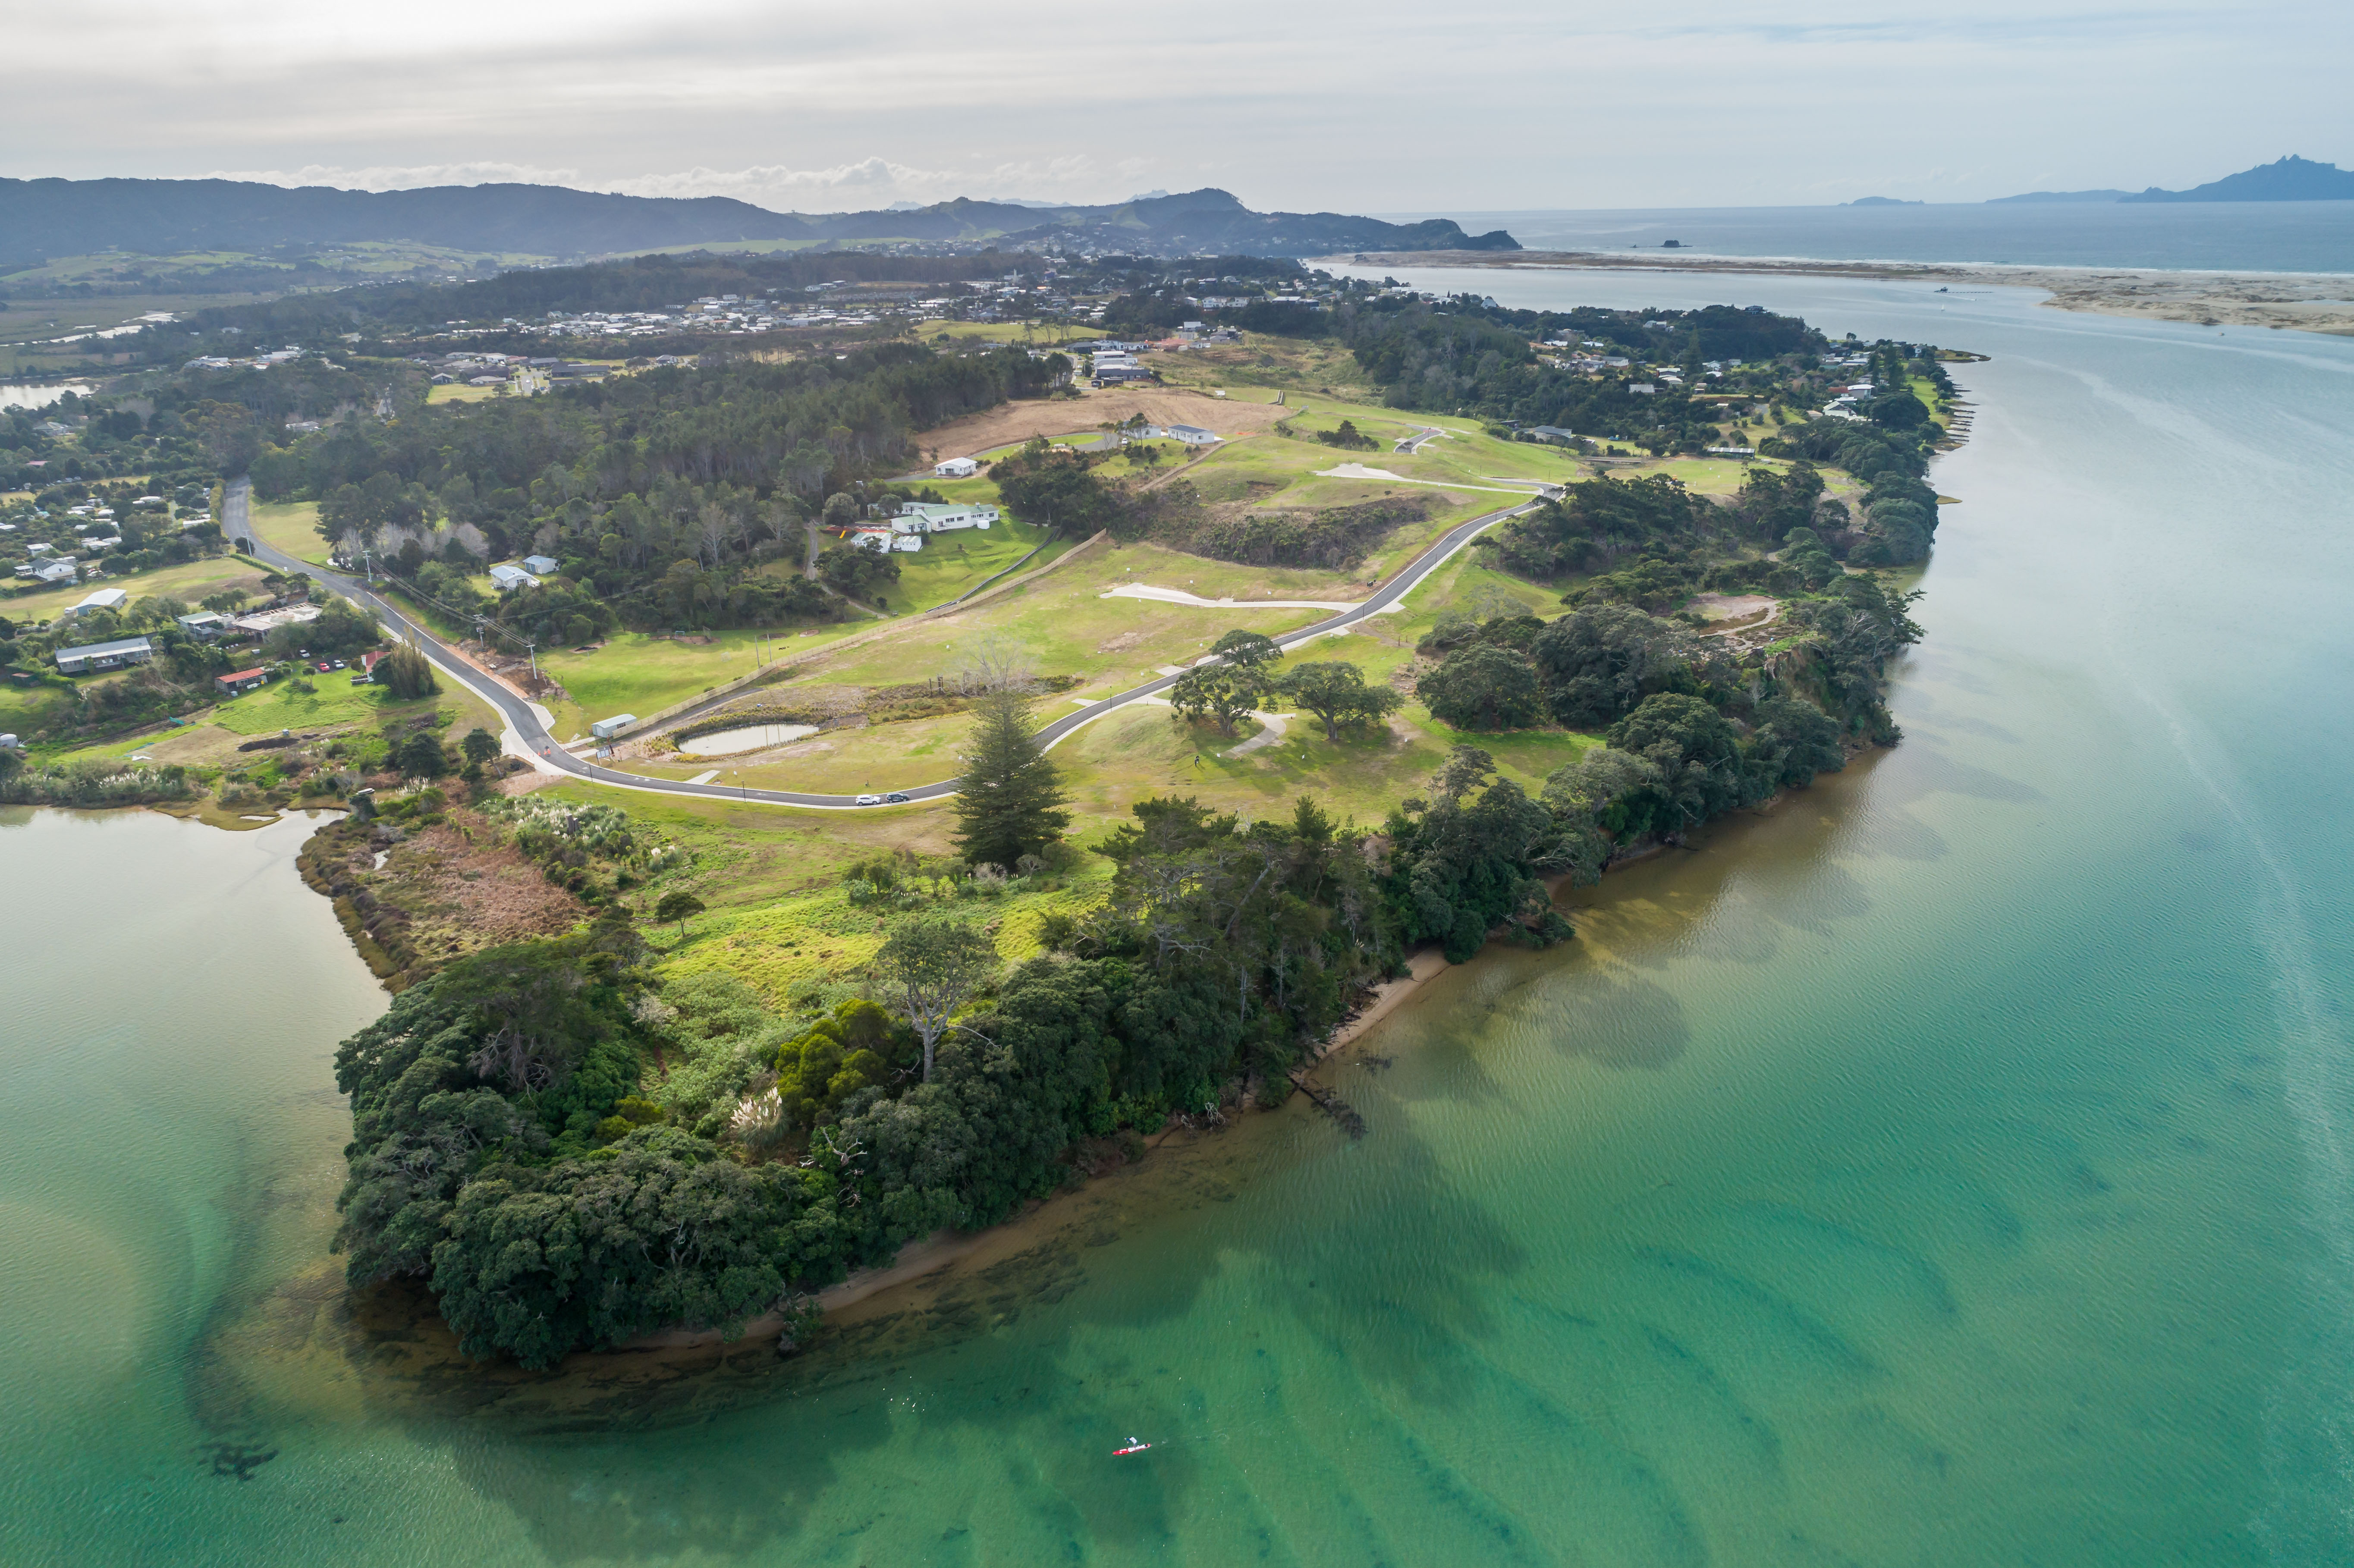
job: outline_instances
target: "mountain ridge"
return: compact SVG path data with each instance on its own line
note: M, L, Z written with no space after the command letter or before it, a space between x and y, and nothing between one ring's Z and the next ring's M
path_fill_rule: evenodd
M251 251L399 240L460 250L573 260L660 249L765 241L850 244L879 241L1035 246L1052 241L1159 254L1209 253L1300 256L1346 249L1518 249L1503 229L1475 238L1445 218L1404 225L1338 213L1258 213L1215 187L1097 206L1043 207L960 197L919 207L831 214L779 212L728 197L644 197L523 184L435 186L382 193L234 180L0 179L0 264L116 250L159 255L207 250Z

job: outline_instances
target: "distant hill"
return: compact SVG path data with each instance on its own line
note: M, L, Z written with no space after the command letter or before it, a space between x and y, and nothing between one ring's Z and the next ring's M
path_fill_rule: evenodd
M1920 206L1927 205L1925 200L1897 198L1877 196L1855 199L1840 205L1846 207L1860 207Z
M644 198L528 185L445 186L381 193L216 180L0 180L0 266L118 249L159 256L208 250L270 252L368 241L403 241L484 253L574 259L667 248L778 240L845 244L881 240L1033 245L1044 241L1159 255L1206 253L1297 257L1349 249L1518 249L1504 230L1472 238L1447 219L1404 225L1337 214L1254 213L1226 191L1209 189L1098 207L956 200L907 209L821 215L783 214L731 198Z
M2354 200L2354 173L2293 155L2184 191L2168 191L2155 187L2119 199L2132 203Z
M2069 192L2039 191L1999 198L1989 198L1988 205L2019 204L2113 203L2127 198L2129 193L2115 189L2098 189Z

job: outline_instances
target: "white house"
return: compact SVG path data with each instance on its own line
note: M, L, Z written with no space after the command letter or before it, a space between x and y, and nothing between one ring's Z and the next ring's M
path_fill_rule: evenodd
M1207 429L1187 425L1171 425L1163 428L1164 436L1191 447L1206 447L1218 444L1223 439Z
M60 672L68 674L115 669L127 665L144 663L154 655L150 639L143 636L58 650L53 657Z
M938 478L960 479L971 477L978 472L979 463L971 457L958 457L946 460L935 465L935 473Z
M20 574L29 576L44 583L71 582L77 577L77 564L71 556L35 565Z
M539 579L517 565L508 563L492 566L487 572L501 592L512 592L525 588L539 586Z
M69 616L79 616L92 610L103 609L120 612L127 604L129 596L126 590L118 588L96 589L65 613Z
M553 574L557 571L559 563L554 558L540 555L533 555L524 557L522 564L526 572L544 576Z
M935 534L969 528L989 529L998 518L998 509L993 505L975 503L905 503L899 514L886 520L891 532L900 535Z

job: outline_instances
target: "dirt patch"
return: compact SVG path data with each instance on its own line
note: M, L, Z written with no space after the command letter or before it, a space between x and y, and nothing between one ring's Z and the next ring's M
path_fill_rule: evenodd
M1100 654L1109 654L1124 652L1136 646L1147 640L1148 633L1139 630L1119 634L1098 644L1095 651Z
M1727 595L1707 591L1694 596L1689 607L1710 623L1744 621L1761 618L1776 607L1777 601L1767 595Z
M493 946L568 930L586 911L575 895L549 883L536 865L499 839L497 827L473 811L452 808L445 821L407 831L348 818L323 826L306 844L298 860L306 883L329 897L363 959L394 990L454 959Z
M1147 390L1129 388L1086 392L1080 397L1014 401L924 432L919 440L933 462L955 456L972 455L1040 437L1097 433L1104 422L1119 422L1140 414L1150 424L1193 424L1228 436L1267 429L1294 411L1283 407L1216 398L1204 393L1165 387Z

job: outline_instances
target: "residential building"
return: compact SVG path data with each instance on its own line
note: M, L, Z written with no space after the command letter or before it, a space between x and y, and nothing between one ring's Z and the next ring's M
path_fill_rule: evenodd
M885 521L894 534L934 534L970 528L990 529L1000 514L995 505L975 503L905 503L900 513Z
M488 574L501 592L512 592L522 588L539 586L539 579L518 565L509 563L492 566Z
M150 639L143 636L58 650L53 657L60 673L72 674L116 669L146 662L154 656Z
M938 478L960 479L971 477L978 472L979 463L971 457L958 457L946 460L935 465L935 473Z
M261 666L215 676L215 686L225 695L234 697L259 687L267 683L267 670Z
M233 618L230 623L235 629L259 636L265 636L281 627L306 623L320 617L323 611L318 606L303 603Z
M533 555L524 557L522 564L526 572L544 576L555 574L558 569L559 563L554 558L540 555Z
M177 622L190 636L207 641L216 640L231 630L231 623L228 617L214 611L203 611L177 617Z
M890 526L871 524L851 529L844 536L845 542L854 547L883 553L896 551L907 553L917 552L923 547L924 535L919 532L899 533Z
M1167 438L1193 447L1206 447L1218 444L1223 439L1207 429L1187 425L1170 425L1162 428L1162 434Z
M1535 440L1552 442L1567 442L1576 439L1575 432L1569 429L1546 425L1529 427L1524 432Z

